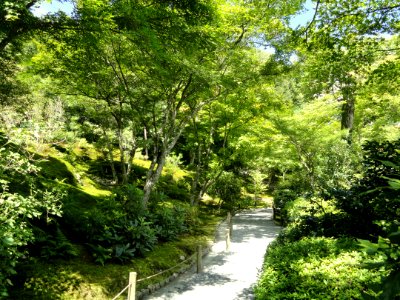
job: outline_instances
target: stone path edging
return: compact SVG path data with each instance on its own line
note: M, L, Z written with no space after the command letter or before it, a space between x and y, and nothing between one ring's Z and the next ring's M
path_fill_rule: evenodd
M143 299L144 296L149 295L153 293L166 285L191 269L195 267L196 261L194 258L189 265L186 265L162 281L158 283L152 285L148 285L147 287L136 292L136 299L139 300ZM207 247L203 250L202 254L203 258L208 255L216 241L222 226L224 223L227 227L227 218L220 221L216 227L213 241L208 243ZM196 253L195 253L190 257L195 257Z

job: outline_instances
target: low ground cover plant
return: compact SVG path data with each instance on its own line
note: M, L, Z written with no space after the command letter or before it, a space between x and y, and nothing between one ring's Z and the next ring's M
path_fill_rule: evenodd
M368 287L380 283L380 273L365 269L362 264L365 257L358 249L356 241L349 239L337 239L321 237L307 237L295 242L283 244L279 242L270 247L265 259L264 270L256 289L257 299L362 299L364 294L375 298L377 294Z

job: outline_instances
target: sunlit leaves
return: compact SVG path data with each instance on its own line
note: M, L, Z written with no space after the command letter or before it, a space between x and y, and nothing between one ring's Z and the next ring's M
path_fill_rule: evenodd
M16 274L15 267L18 262L23 258L26 253L22 247L27 245L34 238L29 220L39 218L44 215L49 222L51 217L61 215L61 205L60 200L62 196L60 193L52 191L39 192L33 183L33 179L38 169L27 158L16 152L11 151L5 148L1 148L0 151L0 224L0 267L1 271L0 276L0 298L7 295L7 290L11 284L9 277ZM7 179L20 180L20 184L25 183L29 188L29 192L10 190L9 183Z

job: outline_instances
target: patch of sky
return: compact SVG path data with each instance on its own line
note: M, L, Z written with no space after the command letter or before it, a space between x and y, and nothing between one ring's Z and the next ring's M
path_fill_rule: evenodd
M55 13L61 11L68 15L72 15L74 7L73 3L68 1L68 2L60 0L53 0L49 1L39 1L31 10L35 16L41 17L46 15L50 13ZM304 9L298 14L292 17L290 21L290 26L294 29L300 26L304 26L312 20L315 10L315 5L312 0L307 0L304 5Z
M314 16L315 12L315 2L314 4L312 0L306 0L303 6L303 9L300 11L295 15L291 17L289 21L289 25L292 29L296 29L300 26L307 26L312 20ZM275 53L275 49L267 44L263 44L262 38L258 39L257 38L253 40L255 47L270 54L274 54ZM291 60L293 62L297 60L299 58L295 57L292 57Z
M304 7L302 11L292 17L289 24L291 28L295 29L300 26L305 26L310 22L311 22L315 13L315 5L312 0L308 0L304 3Z
M35 16L40 17L44 16L48 14L55 13L61 11L67 14L68 15L72 15L73 9L74 11L74 6L72 2L68 2L56 0L51 0L53 1L39 1L38 4L34 5L31 10L32 12Z

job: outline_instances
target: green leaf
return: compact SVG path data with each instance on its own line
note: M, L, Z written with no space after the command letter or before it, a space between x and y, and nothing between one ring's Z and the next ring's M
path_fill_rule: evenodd
M397 169L400 167L394 163L390 162L392 161L384 160L379 160L381 163L388 167L391 167Z
M400 244L400 230L396 231L398 232L394 232L390 234L389 235L388 237L390 241L391 242L395 244Z
M14 240L12 237L4 237L3 240L3 244L7 245L5 246L10 246L14 244L15 241Z
M400 170L400 166L390 161L382 160L378 160L381 161L383 165L390 167L392 167L398 170L399 168Z
M359 242L359 246L363 248L363 252L364 251L368 254L373 254L377 253L379 248L378 244L373 243L367 240L363 240L359 239L358 242Z
M386 249L390 248L388 239L384 238L380 236L379 236L378 240L378 244L377 244L379 249Z
M399 295L400 291L400 272L398 269L397 271L393 272L384 280L383 285L383 293L380 298L386 300L390 300L394 299Z
M392 188L396 190L399 190L400 188L400 180L396 179L390 179L388 182L391 187Z

